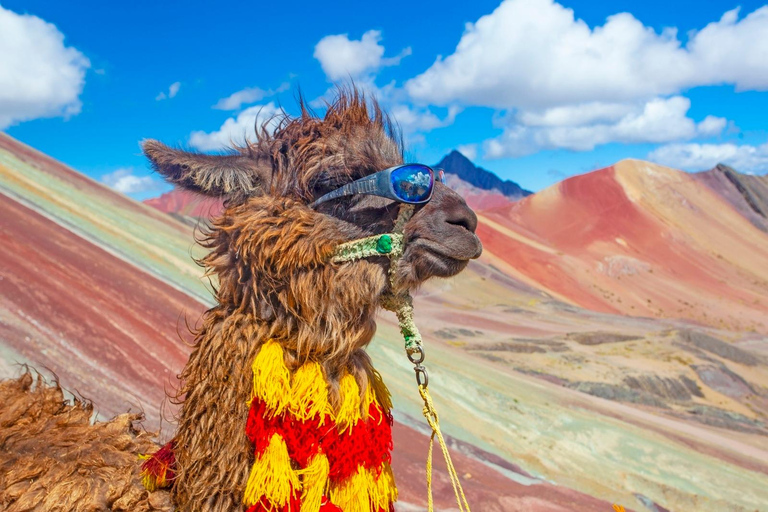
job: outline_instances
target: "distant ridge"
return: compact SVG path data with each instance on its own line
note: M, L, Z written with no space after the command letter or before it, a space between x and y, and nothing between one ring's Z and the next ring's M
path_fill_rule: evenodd
M444 169L446 173L457 175L459 178L480 189L488 191L496 190L510 199L517 200L532 194L532 192L524 189L514 182L507 180L503 180L493 173L475 165L465 156L458 151L452 150L449 154L444 157L435 167Z
M753 224L764 232L768 232L768 176L758 176L741 173L722 163L717 165L711 170L693 174L696 179L702 182L726 200Z

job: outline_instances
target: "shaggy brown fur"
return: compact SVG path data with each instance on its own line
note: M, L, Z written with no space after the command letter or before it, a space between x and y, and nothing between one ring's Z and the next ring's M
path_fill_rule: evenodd
M139 511L172 510L168 492L148 493L142 486L137 462L139 454L156 451L157 447L151 440L152 435L135 429L134 423L142 418L136 414L123 414L106 423L99 422L92 424L93 409L90 404L77 400L66 403L59 385L47 385L39 376L36 381L29 372L18 379L0 382L0 499L0 509L9 512L37 510L69 512L76 511Z
M332 401L338 400L338 379L348 372L354 375L363 394L375 374L364 348L375 334L375 315L381 295L388 290L389 259L377 258L341 264L330 264L331 255L339 243L391 230L400 205L374 196L353 196L322 204L316 211L307 206L313 199L350 181L403 162L401 146L385 114L374 103L372 109L356 90L342 90L323 118L314 117L303 105L300 117L283 116L272 134L261 128L256 141L235 149L235 154L216 156L174 150L155 141L146 141L143 146L155 169L176 185L225 199L225 210L201 240L211 251L201 262L218 281L217 306L208 311L196 336L196 346L181 376L182 384L177 398L181 404L175 447L177 471L171 498L179 509L187 511L239 511L253 456L244 428L252 389L251 363L263 343L272 338L283 345L288 367L293 369L310 358L322 364ZM441 184L437 184L431 202L419 208L405 227L406 249L396 268L397 288L410 288L433 276L453 276L480 254L481 246L474 233L477 220L462 198Z

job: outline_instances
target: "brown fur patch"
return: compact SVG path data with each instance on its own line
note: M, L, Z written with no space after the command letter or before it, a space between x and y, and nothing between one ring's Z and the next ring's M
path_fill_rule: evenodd
M209 155L189 152L173 149L155 140L147 140L142 142L142 149L152 163L155 170L165 176L167 180L189 190L211 196L226 196L238 199L260 193L269 187L269 166L255 156L238 154L226 155Z
M0 509L10 512L39 510L68 512L103 511L172 511L168 492L162 491L148 493L141 484L138 454L153 453L158 447L151 439L152 435L137 429L134 424L142 418L137 414L123 414L107 422L92 422L93 408L89 403L78 400L66 402L60 386L46 384L40 377L35 381L30 373L25 373L18 380L0 381Z

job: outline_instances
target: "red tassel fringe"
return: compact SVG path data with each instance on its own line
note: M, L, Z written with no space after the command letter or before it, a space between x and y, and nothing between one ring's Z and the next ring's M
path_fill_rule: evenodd
M245 431L254 446L254 453L257 458L266 449L273 434L277 433L285 440L290 457L301 467L306 467L312 456L321 451L326 454L330 467L329 477L334 481L341 482L355 473L360 465L369 470L379 470L383 462L391 463L392 438L391 429L393 422L391 414L385 413L375 404L371 404L367 420L360 421L341 435L333 421L327 418L322 426L318 417L304 421L298 420L289 413L285 413L275 416L270 416L265 404L257 398L253 398Z
M175 464L174 445L175 441L171 440L148 458L141 466L141 475L145 486L148 490L152 491L158 488L170 487L175 479Z
M280 508L277 508L270 504L270 502L263 497L259 504L257 504L247 508L246 512L300 512L301 508L301 500L297 498L291 501L290 505L286 505ZM333 504L326 499L320 507L320 512L344 512L341 508ZM389 511L380 511L383 512L394 512L394 506L392 506Z

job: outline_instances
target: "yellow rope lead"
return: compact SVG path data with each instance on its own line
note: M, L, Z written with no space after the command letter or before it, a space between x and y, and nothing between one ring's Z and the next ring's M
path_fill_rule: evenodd
M458 474L453 464L446 444L440 429L439 423L439 419L430 395L426 386L420 385L418 389L424 403L423 413L432 430L432 434L430 439L426 470L427 474L428 504L428 512L433 512L434 508L432 494L432 453L434 438L437 436L445 461L459 508L459 512L471 512L458 476Z

